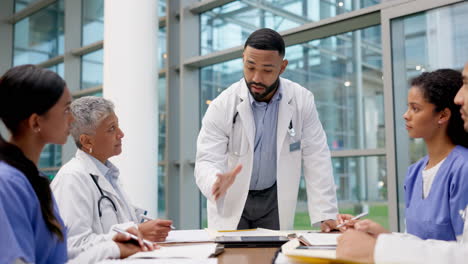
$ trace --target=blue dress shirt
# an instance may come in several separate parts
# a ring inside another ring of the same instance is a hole
[[[269,102],[257,102],[249,92],[249,96],[254,117],[255,125],[254,154],[252,173],[249,190],[263,190],[269,188],[276,182],[277,162],[277,129],[279,105],[282,97],[282,88],[280,84],[280,87]]]

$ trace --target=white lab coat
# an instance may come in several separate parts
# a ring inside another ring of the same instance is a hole
[[[54,179],[51,184],[51,188],[55,197],[61,216],[67,228],[67,244],[69,254],[76,255],[76,252],[84,252],[100,243],[100,247],[107,245],[114,248],[113,252],[115,252],[116,243],[108,243],[102,244],[102,242],[110,241],[115,234],[110,228],[115,225],[125,229],[137,223],[141,220],[138,216],[143,210],[133,207],[130,203],[128,198],[122,190],[124,197],[120,197],[111,184],[101,173],[92,160],[90,156],[81,150],[77,150],[74,158],[73,158],[61,168]],[[110,202],[104,199],[101,203],[102,217],[99,217],[98,206],[98,200],[102,197],[90,174],[96,175],[99,185],[103,191],[104,195],[109,196],[116,205],[117,212],[115,212]],[[130,211],[130,215],[124,204],[126,202],[131,207]]]
[[[202,122],[202,127],[198,137],[195,170],[196,184],[207,199],[208,227],[215,229],[236,229],[240,219],[248,194],[253,162],[253,148],[255,133],[255,124],[245,81],[243,79],[232,85],[211,102]],[[278,206],[281,229],[293,230],[293,224],[301,173],[301,165],[303,165],[308,199],[308,207],[311,223],[316,223],[323,220],[335,219],[337,214],[336,189],[332,173],[330,152],[326,140],[326,136],[319,120],[312,93],[298,84],[283,78],[279,78],[283,93],[279,108],[277,130],[277,172]],[[225,195],[216,201],[212,195],[212,187],[216,179],[216,174],[230,171],[238,164],[242,164],[243,168]],[[301,140],[301,150],[290,152],[290,144]],[[287,131],[291,121],[296,134],[293,138]]]
[[[392,263],[425,264],[437,264],[441,263],[462,264],[468,263],[468,214],[465,218],[464,231],[460,242],[435,240],[423,240],[413,235],[400,233],[383,234],[378,237],[374,252],[374,257],[375,263],[381,264]],[[468,213],[468,206],[464,211]]]

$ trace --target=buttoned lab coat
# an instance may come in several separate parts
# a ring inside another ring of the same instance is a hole
[[[208,227],[215,229],[236,229],[240,219],[247,198],[252,170],[255,130],[255,124],[245,80],[241,79],[225,90],[215,99],[210,104],[202,122],[202,127],[198,137],[195,170],[196,184],[207,199]],[[277,174],[278,206],[281,229],[293,229],[293,225],[301,173],[301,165],[303,165],[308,199],[308,207],[311,223],[329,219],[336,219],[337,210],[336,189],[332,173],[330,152],[326,140],[326,136],[319,120],[312,93],[298,84],[280,77],[280,84],[283,88],[278,114],[277,137]],[[229,172],[238,164],[242,164],[243,168],[225,195],[216,201],[212,195],[212,186],[217,178],[215,174]],[[295,132],[294,137],[288,131],[291,121]],[[294,151],[294,147],[300,140],[300,148]]]
[[[74,158],[64,165],[60,170],[52,182],[51,187],[59,208],[60,213],[68,230],[68,234],[67,243],[69,252],[79,250],[84,250],[101,242],[111,240],[116,233],[110,230],[115,224],[124,229],[131,226],[135,223],[140,223],[141,219],[139,216],[144,210],[132,206],[128,197],[122,190],[123,198],[116,192],[109,181],[104,177],[89,156],[84,152],[78,149]],[[102,197],[90,174],[97,176],[98,183],[106,196],[110,197],[116,206],[117,210],[116,212],[109,201],[105,199],[101,202],[101,207],[102,217],[99,217],[98,204],[98,200]],[[130,207],[130,218],[124,204],[124,199]]]

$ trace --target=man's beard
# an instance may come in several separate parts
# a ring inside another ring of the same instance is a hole
[[[268,86],[264,85],[263,83],[249,82],[248,83],[246,79],[246,84],[251,94],[254,98],[257,101],[261,101],[269,94],[273,91],[275,91],[279,86],[279,76],[277,79],[272,85]],[[256,93],[252,91],[252,85],[262,87],[266,90],[262,93]]]

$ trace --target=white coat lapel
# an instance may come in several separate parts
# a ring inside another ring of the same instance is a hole
[[[277,131],[277,160],[279,163],[279,158],[281,153],[282,147],[286,138],[286,133],[289,127],[290,123],[292,119],[294,105],[293,107],[293,95],[291,91],[285,85],[284,81],[280,77],[280,84],[282,87],[282,98],[280,101],[278,116]]]
[[[238,95],[241,102],[237,106],[237,112],[239,113],[239,117],[242,121],[243,128],[246,133],[250,147],[253,152],[254,148],[255,126],[254,118],[253,120],[253,114],[250,102],[248,95],[248,89],[245,83],[245,79],[242,79],[241,84],[239,88]]]
[[[77,154],[77,158],[83,161],[84,167],[86,171],[86,177],[90,177],[91,178],[90,174],[94,175],[100,188],[101,188],[105,195],[111,194],[113,196],[118,198],[118,196],[114,189],[104,176],[99,170],[89,156],[84,152],[78,149]],[[97,188],[97,187],[93,180],[93,186],[90,188]]]

